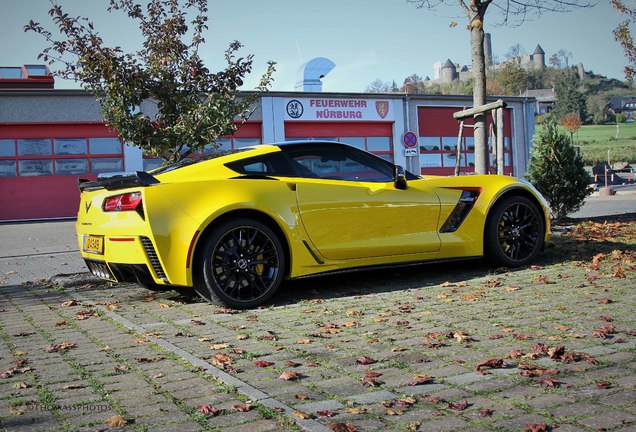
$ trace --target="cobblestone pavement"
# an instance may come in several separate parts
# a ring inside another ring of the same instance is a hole
[[[132,285],[61,288],[40,283],[0,286],[0,423],[4,430],[165,430],[244,431],[291,430],[551,431],[636,430],[636,275],[636,227],[633,222],[618,224],[587,224],[558,239],[535,266],[509,271],[494,269],[479,261],[406,267],[302,280],[287,284],[273,305],[245,312],[223,309],[171,291],[154,293]]]

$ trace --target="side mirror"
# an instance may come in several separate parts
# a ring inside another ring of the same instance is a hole
[[[398,165],[397,164],[394,168],[394,185],[396,189],[403,190],[407,189],[407,183],[405,171],[403,167]]]

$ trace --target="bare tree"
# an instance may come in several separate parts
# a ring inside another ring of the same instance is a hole
[[[504,58],[508,61],[513,61],[518,65],[522,64],[521,63],[521,56],[527,53],[526,52],[525,50],[520,44],[516,44],[516,45],[510,47],[508,51],[505,53]]]
[[[366,87],[365,92],[370,93],[384,93],[392,91],[392,83],[382,81],[380,78],[378,78],[372,82]]]
[[[572,53],[564,49],[560,49],[556,54],[557,56],[560,60],[560,62],[566,69],[569,68],[569,62],[572,57]]]
[[[487,10],[493,10],[500,15],[498,24],[507,25],[519,25],[529,18],[548,12],[566,12],[576,8],[595,6],[596,2],[592,0],[450,0],[406,0],[418,8],[433,10],[444,7],[461,8],[465,14],[468,21],[467,28],[470,32],[471,57],[474,82],[473,93],[473,106],[480,106],[486,104],[486,74],[484,48],[484,23]],[[475,172],[479,174],[487,173],[489,160],[488,156],[486,114],[478,114],[474,116],[475,156]]]

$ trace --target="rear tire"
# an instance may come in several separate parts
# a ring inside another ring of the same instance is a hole
[[[277,291],[283,279],[286,266],[285,257],[282,243],[274,231],[266,225],[257,220],[249,218],[238,218],[229,220],[214,228],[205,240],[199,252],[194,289],[203,298],[214,303],[237,309],[253,308],[267,302]]]
[[[510,267],[524,266],[530,263],[543,248],[545,236],[545,225],[540,210],[534,202],[525,197],[513,195],[504,198],[496,204],[489,214],[486,224],[484,236],[485,255],[499,265]]]

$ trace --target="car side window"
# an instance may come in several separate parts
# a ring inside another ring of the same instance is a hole
[[[388,182],[393,181],[393,173],[391,167],[372,156],[358,151],[341,147],[325,146],[319,147],[286,149],[286,154],[293,162],[301,177],[342,180],[349,181]]]
[[[227,167],[240,174],[249,175],[275,176],[288,177],[294,176],[295,174],[285,157],[280,153],[271,153],[232,162],[226,164]]]

